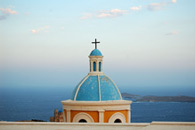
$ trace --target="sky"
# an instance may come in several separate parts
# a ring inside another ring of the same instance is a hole
[[[55,1],[51,0],[33,0],[29,1],[23,0],[0,0],[0,87],[3,88],[58,88],[62,87],[67,88],[74,88],[89,71],[89,61],[88,57],[90,53],[94,48],[92,43],[96,37],[99,42],[98,49],[103,53],[103,72],[112,79],[118,86],[120,90],[134,90],[143,91],[150,90],[151,94],[162,91],[171,92],[177,91],[177,94],[184,94],[195,95],[195,0],[84,0],[80,1],[76,0],[59,0]]]

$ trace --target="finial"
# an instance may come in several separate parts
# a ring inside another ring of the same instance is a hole
[[[97,42],[96,38],[94,43],[93,41],[92,44],[95,44],[95,49],[97,49],[97,43],[101,43],[99,42]]]

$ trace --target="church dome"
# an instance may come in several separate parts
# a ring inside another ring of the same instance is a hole
[[[98,49],[94,49],[90,54],[90,56],[102,56],[102,54]]]
[[[95,44],[95,49],[91,51],[90,55],[88,56],[89,58],[89,71],[88,75],[83,78],[78,84],[73,91],[72,95],[71,100],[62,101],[63,107],[63,116],[64,122],[75,122],[80,123],[84,122],[89,123],[126,123],[130,122],[130,104],[133,102],[123,100],[120,92],[118,88],[114,82],[107,76],[103,73],[103,58],[102,54],[97,48],[97,44],[100,43],[96,38],[94,43],[93,41],[92,44]]]
[[[73,92],[72,96],[72,100],[77,101],[99,101],[118,100],[122,100],[122,98],[120,92],[117,87],[111,79],[102,72],[102,66],[103,58],[102,54],[97,48],[97,43],[101,43],[95,39],[95,40],[96,41],[91,43],[95,43],[95,49],[91,51],[90,55],[89,56],[90,67],[90,71],[86,77],[77,85]]]
[[[105,75],[87,75],[76,87],[73,92],[72,96],[72,100],[77,101],[100,101],[117,100],[122,100],[122,98],[120,92],[117,87],[111,79]]]

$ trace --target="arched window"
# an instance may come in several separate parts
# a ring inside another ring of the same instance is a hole
[[[73,119],[73,122],[77,122],[78,124],[78,122],[81,123],[94,123],[94,121],[92,117],[88,114],[86,113],[82,112],[77,114],[76,114]]]
[[[123,122],[119,119],[117,119],[113,122],[116,123],[121,123]]]
[[[122,112],[118,112],[114,114],[109,118],[109,123],[125,123],[126,121],[124,114],[120,113]]]
[[[80,119],[79,122],[80,123],[86,123],[88,122],[84,119]]]
[[[101,73],[101,62],[99,62],[99,70]]]
[[[96,71],[96,62],[93,62],[93,71]]]

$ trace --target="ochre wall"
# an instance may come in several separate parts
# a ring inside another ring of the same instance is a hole
[[[71,122],[73,122],[73,119],[75,115],[81,112],[87,113],[88,114],[93,118],[94,122],[99,122],[99,115],[98,111],[79,111],[71,110]]]
[[[128,110],[112,110],[114,111],[111,110],[109,111],[105,111],[104,114],[104,122],[107,123],[108,123],[110,117],[117,112],[121,112],[125,117],[126,121],[127,124],[127,120]]]
[[[73,119],[75,115],[81,112],[87,113],[88,114],[93,118],[94,122],[99,122],[99,112],[97,111],[82,111],[72,110],[70,111],[71,113],[71,122],[73,122]],[[108,110],[110,111],[105,111],[104,114],[104,122],[107,123],[108,123],[110,117],[114,114],[118,112],[122,113],[125,117],[126,121],[126,123],[128,123],[127,120],[128,110]],[[67,113],[65,109],[64,112],[66,123],[67,121],[67,115],[66,117]]]

